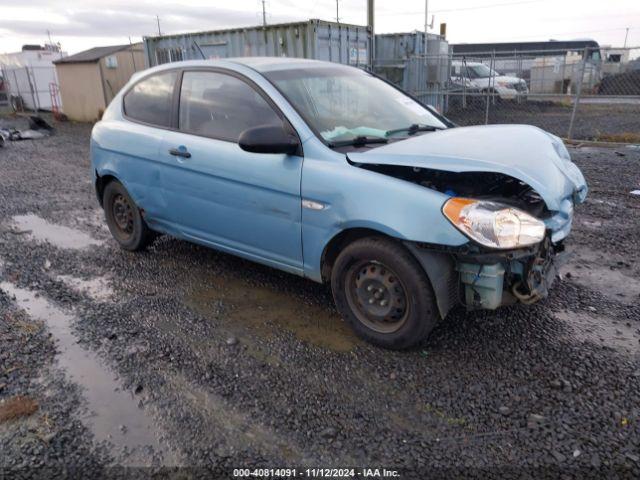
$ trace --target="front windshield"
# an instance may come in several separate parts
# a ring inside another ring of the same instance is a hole
[[[319,133],[326,142],[346,141],[360,137],[386,138],[411,134],[419,127],[447,128],[446,126],[427,109],[412,99],[386,83],[366,72],[354,68],[334,67],[296,69],[268,72],[264,75],[278,88],[315,131]]]
[[[493,76],[498,76],[499,74],[495,71],[483,64],[475,65],[467,67],[471,72],[470,78],[487,78]]]

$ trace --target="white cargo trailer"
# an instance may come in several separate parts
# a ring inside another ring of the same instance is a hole
[[[8,54],[0,54],[0,66],[8,96],[16,107],[21,102],[25,109],[35,110],[52,110],[51,84],[57,85],[58,81],[53,61],[64,57],[67,53],[60,51],[54,46],[41,47],[31,46],[25,46],[22,51]]]

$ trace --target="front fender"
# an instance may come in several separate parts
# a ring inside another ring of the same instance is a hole
[[[302,179],[302,198],[323,205],[322,209],[302,208],[302,229],[305,275],[317,281],[321,280],[322,254],[329,241],[342,231],[354,228],[367,228],[401,240],[448,246],[461,246],[469,240],[445,218],[441,211],[442,206],[449,197],[437,191],[349,164],[344,155],[329,150],[323,145],[324,152],[307,142],[305,146],[305,157]]]

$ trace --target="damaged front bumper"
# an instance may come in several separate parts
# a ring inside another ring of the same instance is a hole
[[[502,305],[517,303],[532,304],[546,297],[558,273],[558,269],[566,260],[563,243],[552,243],[549,236],[544,241],[530,249],[496,253],[480,253],[456,256],[456,270],[459,274],[462,303],[469,309],[495,309]]]
[[[438,307],[443,319],[456,304],[462,304],[468,309],[495,309],[501,306],[517,303],[532,304],[546,297],[558,273],[559,267],[566,262],[566,254],[562,241],[554,242],[549,234],[543,242],[531,247],[506,251],[489,251],[467,246],[456,249],[443,249],[435,246],[409,242],[405,243],[424,268],[432,284]]]

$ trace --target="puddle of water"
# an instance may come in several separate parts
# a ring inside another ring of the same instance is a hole
[[[580,341],[593,343],[604,346],[608,346],[620,352],[637,355],[640,351],[639,335],[635,332],[635,327],[628,327],[626,324],[619,322],[615,325],[610,318],[594,316],[588,314],[564,311],[560,312],[555,312],[554,315],[557,319],[569,325],[573,331],[573,337]]]
[[[162,455],[163,450],[154,434],[156,430],[152,421],[138,405],[138,399],[130,392],[121,390],[114,373],[101,364],[96,354],[80,346],[70,328],[74,318],[52,304],[42,297],[36,297],[34,292],[19,288],[8,282],[0,282],[0,289],[9,294],[14,296],[19,307],[26,311],[35,320],[44,322],[53,336],[58,342],[59,353],[57,356],[58,364],[71,379],[82,387],[84,397],[87,401],[90,414],[82,419],[93,433],[97,441],[107,441],[120,449],[126,447],[129,453],[123,458],[119,459],[125,466],[142,465],[151,465],[152,461],[150,449]],[[172,460],[165,455],[165,463]],[[116,458],[120,455],[117,451],[113,453]]]
[[[114,293],[109,284],[107,277],[98,277],[87,280],[68,275],[59,275],[55,278],[62,282],[70,288],[84,294],[97,301],[102,302],[109,300],[113,297]]]
[[[219,317],[229,329],[238,333],[239,335],[257,333],[263,336],[273,335],[273,329],[282,328],[291,332],[299,339],[326,349],[342,352],[351,351],[360,341],[338,314],[329,312],[321,307],[305,305],[301,300],[268,287],[251,285],[240,279],[231,277],[225,278],[215,277],[203,282],[186,295],[185,304],[205,316],[211,315],[218,302],[222,302],[224,310]]]
[[[625,274],[621,269],[611,269],[609,265],[602,265],[603,259],[615,264],[614,258],[583,249],[578,249],[566,265],[563,265],[560,269],[561,276],[566,276],[567,272],[571,273],[570,281],[600,293],[618,302],[625,303],[637,303],[640,299],[640,280]]]
[[[84,232],[64,226],[51,223],[44,219],[34,214],[28,214],[26,215],[19,215],[12,217],[12,226],[18,231],[27,232],[30,237],[36,240],[50,243],[55,246],[67,249],[80,249],[95,246],[102,245],[102,242],[93,238]]]

